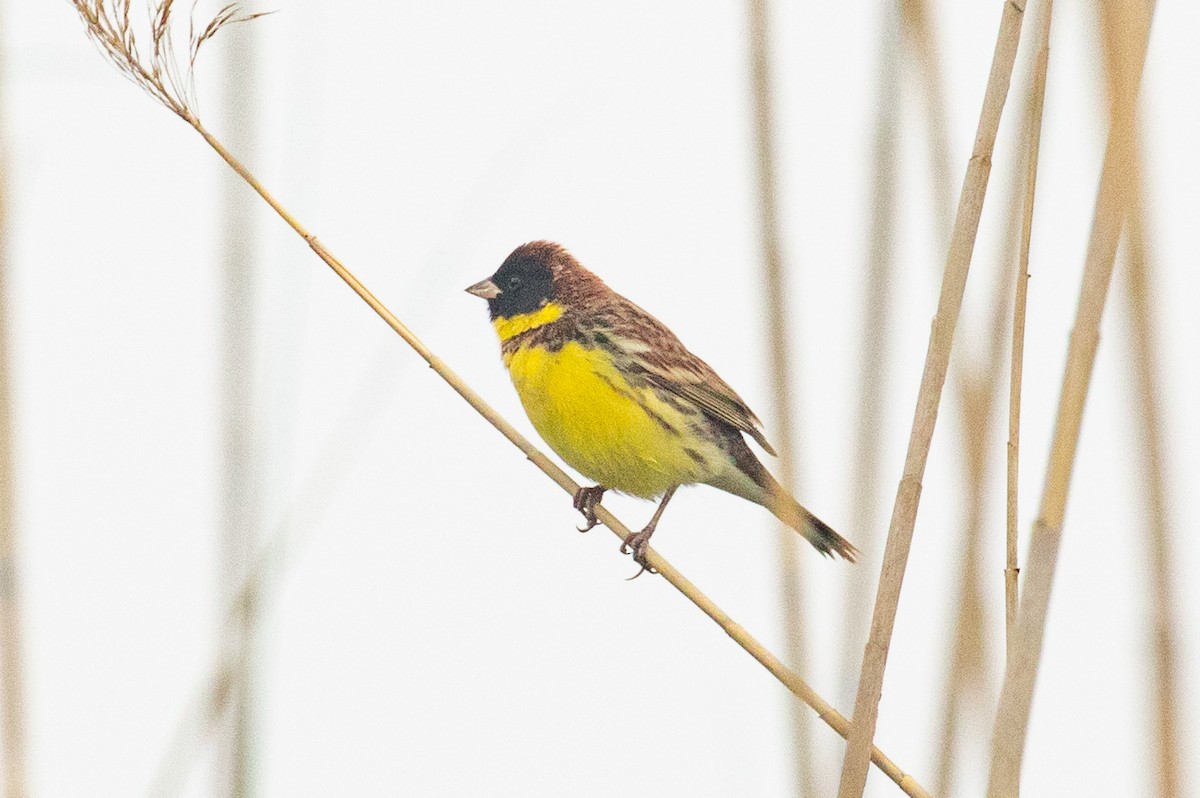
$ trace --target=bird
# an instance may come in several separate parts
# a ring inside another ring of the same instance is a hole
[[[607,490],[660,502],[646,527],[623,538],[620,553],[631,554],[642,570],[654,572],[645,559],[650,540],[669,501],[681,485],[706,484],[765,507],[808,540],[821,554],[855,561],[857,549],[799,502],[774,478],[747,443],[746,435],[771,456],[777,454],[763,433],[761,422],[733,389],[708,364],[688,350],[665,324],[609,287],[561,245],[543,239],[518,246],[491,276],[470,286],[465,291],[487,301],[490,320],[499,339],[502,358],[527,416],[541,437],[569,465],[596,485],[579,488],[572,503],[585,519],[584,533],[597,525],[596,508]]]

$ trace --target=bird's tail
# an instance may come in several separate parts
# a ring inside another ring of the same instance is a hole
[[[737,473],[725,475],[709,484],[762,505],[768,509],[783,522],[799,532],[822,554],[828,556],[838,555],[851,562],[856,560],[858,550],[848,541],[801,505],[767,470],[745,443],[739,434],[735,440],[730,441]]]
[[[799,532],[821,553],[827,556],[837,555],[851,562],[855,562],[859,551],[847,540],[801,505],[776,483],[778,490],[773,505],[766,505],[778,518]]]

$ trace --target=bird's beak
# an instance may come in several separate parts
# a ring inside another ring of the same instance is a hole
[[[465,289],[468,293],[487,300],[493,299],[501,294],[501,289],[489,278],[477,283]]]

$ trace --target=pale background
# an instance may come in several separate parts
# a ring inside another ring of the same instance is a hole
[[[292,542],[267,595],[255,663],[253,791],[258,795],[789,795],[788,692],[661,579],[623,580],[635,570],[604,528],[580,537],[569,500],[452,392],[259,202],[254,202],[252,433],[259,537],[290,527]],[[222,107],[223,45],[246,36],[257,50],[257,134],[239,154],[288,207],[433,349],[522,430],[533,435],[501,366],[482,302],[461,292],[527,239],[558,239],[613,286],[664,320],[766,417],[770,417],[754,192],[745,8],[739,3],[284,3],[277,15],[230,32],[201,58],[200,114],[219,137],[231,132]],[[31,795],[145,795],[213,664],[224,595],[239,577],[221,571],[222,187],[226,169],[195,133],[118,76],[98,55],[67,2],[0,2],[8,279]],[[785,240],[793,324],[803,501],[854,542],[883,534],[850,528],[871,149],[883,2],[776,3],[773,16]],[[1144,795],[1151,789],[1146,557],[1121,269],[1117,271],[1087,410],[1027,751],[1024,795]],[[1142,90],[1157,322],[1167,427],[1185,753],[1200,745],[1200,542],[1198,390],[1200,215],[1199,5],[1160,3]],[[1059,0],[1056,11],[1030,288],[1022,482],[1022,549],[1036,510],[1106,133],[1101,52],[1092,4]],[[953,372],[930,462],[881,705],[877,745],[920,780],[931,781],[957,589],[963,481]],[[884,525],[899,477],[945,251],[930,215],[927,144],[912,70],[904,72],[896,275],[882,450],[884,477],[873,493]],[[774,529],[764,510],[704,487],[678,495],[655,538],[656,548],[774,651],[782,650]],[[954,196],[969,154],[1002,3],[933,3],[944,60]],[[841,666],[843,597],[851,580],[875,581],[875,565],[827,562],[800,551],[813,636],[806,678],[848,716],[856,677]],[[996,434],[986,552],[990,686],[971,712],[954,793],[980,794],[992,709],[1002,673],[1003,438]],[[982,351],[995,274],[1023,81],[1014,81],[957,343],[959,364]],[[214,792],[214,746],[204,741],[179,773],[189,796]],[[814,725],[823,795],[834,791],[843,743],[824,724]],[[610,503],[631,526],[643,525],[651,505],[621,498]],[[899,794],[872,768],[869,795]]]

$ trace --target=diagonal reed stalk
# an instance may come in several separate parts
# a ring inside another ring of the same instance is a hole
[[[445,382],[555,483],[572,495],[580,488],[568,475],[528,441],[410,331],[312,233],[308,231],[204,125],[194,113],[190,95],[191,73],[201,46],[224,27],[262,15],[243,15],[234,4],[223,9],[216,19],[191,38],[187,73],[175,65],[169,32],[171,1],[165,0],[152,4],[151,54],[146,62],[140,61],[135,32],[129,21],[129,0],[114,0],[111,5],[100,0],[72,0],[92,39],[121,72],[191,126],[228,165],[271,207],[345,283],[411,347]],[[850,722],[655,551],[648,548],[645,559],[667,581],[723,629],[737,643],[844,738],[850,731]],[[873,745],[867,751],[871,760],[909,796],[927,796],[928,792]],[[601,506],[596,509],[599,520],[622,540],[632,532]]]
[[[765,289],[767,346],[776,443],[780,454],[780,482],[789,489],[795,491],[797,468],[794,445],[796,437],[793,421],[797,401],[792,391],[791,344],[793,339],[789,332],[786,279],[780,232],[774,106],[771,61],[771,26],[766,0],[752,0],[748,3],[751,94],[763,280]],[[802,672],[807,669],[807,633],[801,561],[798,555],[798,538],[793,530],[781,524],[777,526],[779,597],[782,611],[786,658],[793,668]],[[816,773],[810,716],[794,703],[789,705],[794,794],[801,797],[817,795]]]
[[[1015,60],[1024,12],[1023,3],[1006,0],[1003,6],[999,32],[971,158],[964,179],[936,315],[933,321],[928,352],[917,400],[909,446],[889,528],[869,638],[864,654],[853,716],[854,720],[844,756],[838,798],[859,798],[865,789],[869,757],[877,720],[888,651],[913,534],[923,478],[952,347],[954,335],[990,173],[991,158]]]
[[[1120,57],[1109,62],[1109,137],[1100,180],[1074,327],[1071,333],[1058,410],[1038,519],[1034,526],[1020,602],[1015,645],[1011,653],[994,725],[988,798],[1010,798],[1017,795],[1024,749],[1071,479],[1083,413],[1099,340],[1099,330],[1120,237],[1130,203],[1130,180],[1133,173],[1136,98],[1145,60],[1154,1],[1100,5],[1106,14],[1115,7],[1119,13],[1113,29],[1123,31]]]

